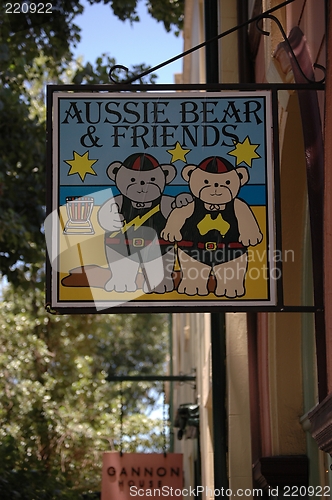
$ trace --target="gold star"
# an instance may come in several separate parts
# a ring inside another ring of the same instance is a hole
[[[182,148],[182,147],[179,142],[177,142],[174,149],[168,150],[166,151],[173,156],[171,161],[172,163],[178,160],[182,160],[183,162],[187,162],[186,158],[184,157],[192,150]]]
[[[247,164],[250,167],[252,167],[252,160],[258,158],[262,158],[256,151],[260,144],[251,144],[248,135],[243,142],[234,143],[236,144],[234,149],[227,154],[231,155],[236,157],[236,166],[243,162]]]
[[[75,150],[73,153],[74,158],[71,160],[65,160],[65,163],[69,164],[71,167],[68,173],[68,177],[70,175],[78,174],[83,182],[84,182],[86,174],[97,175],[95,171],[92,169],[92,165],[99,160],[93,160],[89,159],[89,150],[81,156]]]

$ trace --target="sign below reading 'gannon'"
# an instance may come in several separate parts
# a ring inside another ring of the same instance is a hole
[[[125,453],[121,455],[117,452],[111,452],[103,454],[102,482],[102,500],[129,500],[136,496],[143,499],[154,498],[161,496],[167,496],[170,498],[182,498],[181,492],[183,488],[183,461],[182,454],[172,453],[163,454]]]
[[[275,266],[273,179],[273,166],[271,148],[271,105],[269,92],[234,93],[90,93],[53,92],[52,164],[49,169],[52,187],[45,228],[51,265],[48,292],[49,302],[54,309],[65,312],[88,310],[106,311],[113,307],[129,308],[143,306],[176,310],[177,306],[207,309],[217,306],[242,306],[275,305],[275,283],[278,278]]]

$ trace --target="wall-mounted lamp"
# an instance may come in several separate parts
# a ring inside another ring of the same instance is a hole
[[[178,409],[176,415],[174,423],[174,427],[179,429],[177,435],[178,439],[181,440],[185,434],[187,439],[193,439],[197,436],[199,425],[199,406],[196,404],[192,404],[188,403],[186,404],[181,404]]]

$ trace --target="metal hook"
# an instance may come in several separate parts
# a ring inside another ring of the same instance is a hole
[[[117,83],[119,82],[115,79],[114,78],[112,74],[118,69],[123,70],[126,72],[127,76],[129,75],[129,70],[126,66],[122,65],[115,65],[111,67],[109,71],[109,78],[112,83]],[[127,80],[121,83],[129,83],[130,78],[127,78]]]
[[[318,69],[322,71],[324,75],[324,77],[320,80],[314,83],[324,83],[324,82],[326,78],[326,69],[323,65],[316,63],[314,63],[313,67],[315,68],[313,69]]]
[[[260,21],[262,21],[263,17],[260,17],[256,22],[255,24],[256,28],[261,34],[265,36],[269,36],[270,34],[270,32],[263,30],[259,25]]]
[[[307,77],[307,76],[303,71],[294,52],[289,40],[285,32],[281,23],[278,18],[270,13],[260,15],[262,16],[256,22],[256,27],[260,33],[266,36],[270,36],[270,33],[262,29],[258,24],[261,19],[265,18],[270,19],[276,23],[279,29],[279,30],[283,37],[284,41],[287,45],[299,71],[308,83],[322,83],[325,81],[326,73],[326,69],[324,66],[315,63],[313,66],[314,69],[320,69],[324,73],[324,77],[319,80],[313,80]]]
[[[56,310],[51,307],[51,303],[46,303],[45,306],[45,310],[49,313],[53,315],[56,315],[57,314],[57,310]]]
[[[137,80],[138,80],[169,63],[171,61],[166,61],[153,68],[149,68],[141,73],[137,75],[134,74],[133,76],[129,77],[125,80],[121,81],[120,83],[125,84],[130,84]],[[109,77],[112,83],[118,84],[119,82],[113,78],[112,74],[115,70],[120,69],[126,71],[128,77],[129,73],[129,69],[125,66],[121,65],[115,65],[110,68],[109,73]]]

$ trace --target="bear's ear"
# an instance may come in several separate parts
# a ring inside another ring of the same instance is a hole
[[[122,164],[118,161],[113,161],[108,167],[106,171],[107,175],[111,180],[115,181],[115,179],[116,175],[120,168]]]
[[[196,165],[188,165],[184,167],[181,173],[181,174],[185,181],[189,182],[190,177],[192,173],[197,167]]]
[[[165,180],[166,184],[168,184],[175,178],[176,174],[176,169],[173,165],[169,164],[163,164],[165,165],[160,165],[160,166],[163,171],[165,175]]]
[[[242,186],[248,182],[249,178],[249,174],[247,170],[248,169],[244,167],[240,167],[236,169],[236,171],[240,179],[241,186]]]

